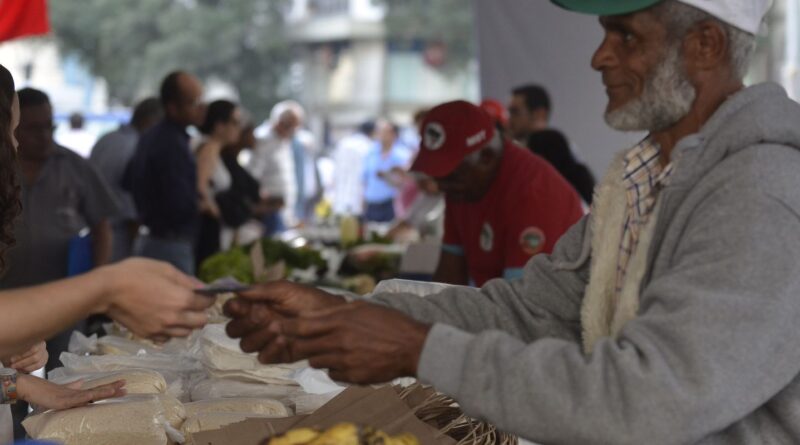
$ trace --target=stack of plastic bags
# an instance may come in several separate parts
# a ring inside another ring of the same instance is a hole
[[[175,339],[161,345],[137,338],[118,326],[106,326],[109,336],[88,338],[78,333],[73,334],[69,352],[60,356],[63,366],[49,373],[48,379],[61,384],[82,381],[82,388],[90,388],[120,380],[126,380],[127,397],[95,403],[85,407],[61,411],[50,411],[30,416],[23,424],[32,438],[54,440],[69,445],[165,445],[182,444],[188,434],[215,429],[250,418],[272,418],[311,413],[334,397],[341,388],[332,383],[323,372],[309,369],[306,363],[270,366],[259,364],[256,355],[242,352],[237,341],[226,336],[224,324],[227,320],[221,312],[221,304],[213,308],[211,318],[218,324],[210,324],[187,339]]]

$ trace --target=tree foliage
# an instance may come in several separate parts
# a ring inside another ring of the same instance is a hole
[[[290,59],[290,51],[285,35],[282,12],[288,0],[59,0],[49,2],[54,30],[62,50],[68,54],[76,54],[89,67],[93,74],[106,79],[112,98],[129,105],[144,94],[154,94],[163,75],[175,69],[185,69],[207,80],[214,78],[231,84],[239,91],[243,105],[258,116],[265,116],[273,104],[282,97],[282,83],[286,77]]]
[[[421,42],[426,44],[439,43],[444,44],[447,51],[447,63],[445,68],[459,70],[464,68],[469,61],[475,58],[475,52],[476,44],[473,29],[473,5],[471,0],[372,0],[387,7],[386,26],[389,38],[396,42]]]
[[[175,69],[185,69],[207,80],[215,78],[231,84],[239,91],[243,105],[258,117],[266,116],[273,104],[288,95],[286,85],[292,52],[291,45],[287,40],[283,13],[291,0],[56,0],[49,2],[51,19],[58,43],[65,53],[77,55],[90,69],[93,74],[107,81],[112,99],[130,106],[137,98],[155,93],[162,76]],[[468,0],[372,0],[387,7],[386,25],[389,39],[397,43],[427,44],[440,43],[445,45],[447,53],[445,69],[461,70],[474,56],[472,2]]]

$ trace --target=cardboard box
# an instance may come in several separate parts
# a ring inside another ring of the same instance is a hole
[[[339,423],[348,422],[380,429],[391,435],[410,433],[416,436],[422,445],[455,445],[455,441],[417,418],[409,405],[400,398],[395,389],[388,386],[377,389],[366,387],[350,387],[317,411],[311,415],[280,419],[252,419],[228,426],[220,430],[190,435],[187,439],[187,444],[200,445],[260,445],[270,437],[281,434],[293,428],[309,427],[321,430],[329,428]]]

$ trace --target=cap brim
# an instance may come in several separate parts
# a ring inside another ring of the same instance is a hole
[[[601,16],[614,15],[623,15],[646,9],[660,2],[662,0],[550,0],[556,5],[569,10],[582,13]]]
[[[432,152],[421,148],[418,154],[410,169],[413,172],[418,172],[434,178],[441,178],[446,176],[456,170],[463,159],[447,155],[440,152]]]

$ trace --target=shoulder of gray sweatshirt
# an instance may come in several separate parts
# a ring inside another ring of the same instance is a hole
[[[458,287],[426,298],[400,294],[377,295],[374,299],[432,325],[418,368],[419,379],[454,397],[467,414],[491,422],[503,430],[542,444],[800,444],[800,159],[800,105],[788,99],[782,88],[771,83],[746,88],[728,99],[699,133],[681,141],[675,149],[676,166],[671,181],[658,198],[660,210],[641,292],[638,316],[626,324],[618,337],[598,341],[590,355],[581,350],[580,309],[589,276],[590,216],[578,223],[560,240],[552,254],[536,256],[527,264],[523,280],[513,281],[493,280],[480,289]]]

